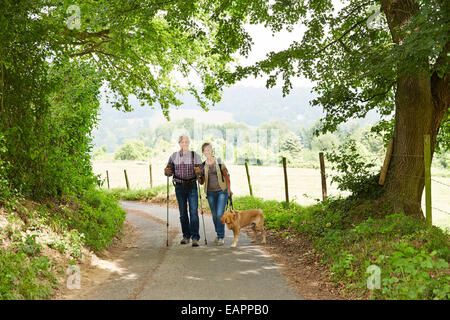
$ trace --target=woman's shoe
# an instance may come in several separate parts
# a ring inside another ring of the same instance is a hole
[[[219,239],[216,237],[214,241],[215,244],[217,244]]]
[[[188,244],[190,241],[191,240],[187,238],[183,238],[180,243],[181,244]]]
[[[222,238],[223,239],[218,239],[217,244],[219,246],[225,245],[224,244],[224,239]]]

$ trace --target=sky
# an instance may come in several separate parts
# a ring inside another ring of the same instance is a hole
[[[241,56],[238,61],[243,65],[249,65],[266,58],[266,56],[269,52],[273,51],[277,52],[288,48],[293,41],[298,41],[302,38],[305,28],[304,26],[297,25],[292,32],[284,30],[272,36],[271,30],[266,28],[262,25],[246,25],[246,29],[253,40],[254,44],[251,52],[247,58]],[[237,85],[255,87],[265,87],[267,77],[257,78],[250,77],[235,84]],[[293,86],[304,87],[311,87],[315,84],[306,78],[291,78]],[[282,82],[278,82],[276,87],[282,87]]]
[[[273,37],[270,28],[265,28],[263,24],[255,25],[247,24],[244,26],[254,42],[252,49],[248,57],[239,56],[239,63],[244,66],[251,65],[258,61],[265,59],[267,54],[272,51],[277,52],[288,48],[293,41],[300,42],[306,29],[307,28],[299,23],[294,26],[292,33],[286,30],[277,33]],[[235,86],[254,87],[265,87],[267,76],[255,79],[255,78],[251,76],[236,83]],[[293,87],[313,87],[315,83],[303,77],[293,77],[291,80]],[[347,1],[345,0],[332,0],[336,12],[337,11],[343,8]],[[180,79],[180,76],[175,76],[180,83],[186,83],[184,79]],[[282,81],[278,81],[276,87],[282,87]],[[192,79],[191,79],[195,84],[200,82]]]

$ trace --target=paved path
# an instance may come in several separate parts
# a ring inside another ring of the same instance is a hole
[[[124,252],[120,258],[115,261],[121,272],[99,286],[86,298],[91,299],[236,299],[284,299],[289,300],[301,298],[287,283],[281,274],[280,267],[256,245],[252,244],[245,233],[240,233],[238,248],[230,248],[232,241],[232,231],[226,230],[225,246],[214,245],[215,234],[211,216],[204,216],[208,245],[204,244],[202,219],[200,215],[200,247],[179,244],[182,237],[178,209],[169,209],[170,245],[166,248],[166,207],[130,201],[120,201],[120,205],[128,212],[127,219],[141,231],[142,235],[135,247]]]

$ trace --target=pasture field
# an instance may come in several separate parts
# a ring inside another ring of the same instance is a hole
[[[131,189],[141,189],[150,187],[149,163],[134,161],[105,161],[97,160],[92,163],[94,174],[100,174],[105,181],[103,188],[107,188],[106,179],[106,170],[109,171],[110,188],[126,188],[124,169],[126,169]],[[322,198],[320,170],[309,168],[287,168],[288,180],[289,200],[304,205],[314,204],[317,200]],[[263,198],[267,200],[285,200],[284,178],[282,165],[278,167],[256,166],[249,165],[250,177],[254,196]],[[441,227],[450,229],[450,176],[433,176],[432,170],[432,197],[433,215],[433,224]],[[245,167],[241,165],[227,165],[231,179],[231,188],[235,196],[249,195],[249,191]],[[168,179],[162,173],[167,162],[160,161],[152,163],[153,186],[165,185]],[[337,185],[330,183],[333,172],[327,169],[327,186],[328,196],[349,195],[337,189]],[[424,204],[424,194],[422,202]]]

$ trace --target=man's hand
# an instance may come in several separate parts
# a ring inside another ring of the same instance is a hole
[[[167,176],[171,176],[172,174],[171,168],[170,167],[166,167],[164,171],[165,175]]]
[[[232,189],[228,189],[228,195],[230,198],[233,194],[231,190]]]
[[[201,172],[200,167],[194,167],[194,171],[197,176],[200,175]]]

